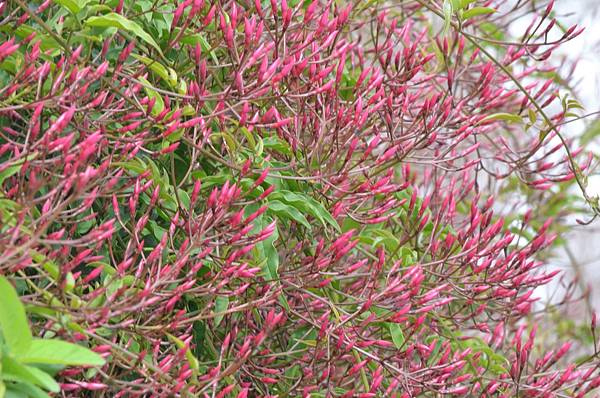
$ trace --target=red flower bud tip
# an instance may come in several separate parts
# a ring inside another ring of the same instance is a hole
[[[76,109],[73,104],[69,109],[60,116],[50,127],[46,132],[46,135],[50,136],[51,134],[56,133],[60,133],[68,124],[71,120],[74,114]]]
[[[166,154],[174,152],[179,146],[180,144],[180,142],[176,142],[172,144],[165,148],[160,151],[160,154]]]
[[[252,187],[252,189],[256,188],[256,187],[264,182],[267,177],[269,172],[269,168],[265,168],[267,169],[263,170],[258,179],[257,179]]]
[[[544,10],[543,18],[545,18],[549,16],[554,6],[555,0],[550,0],[547,6],[546,7],[545,12]]]
[[[274,190],[275,188],[275,186],[271,185],[273,186],[270,186],[259,196],[257,200],[262,200],[269,196]]]

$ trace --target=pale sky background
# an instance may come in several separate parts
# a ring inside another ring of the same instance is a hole
[[[579,98],[585,108],[585,113],[600,111],[600,0],[556,0],[555,9],[561,20],[571,24],[576,23],[586,28],[583,34],[574,40],[566,44],[557,51],[555,62],[560,62],[563,55],[569,60],[578,62],[574,76],[574,81]],[[568,242],[566,249],[560,251],[558,258],[551,262],[551,267],[573,272],[575,262],[583,277],[581,279],[584,284],[589,284],[592,290],[592,304],[597,312],[600,312],[600,220],[588,226],[578,226],[566,237]],[[600,194],[600,174],[590,178],[589,182],[588,193],[592,195]],[[585,122],[578,122],[569,125],[566,133],[579,134],[585,129]],[[540,296],[547,298],[558,287],[554,284],[539,290]],[[595,151],[596,156],[600,155],[600,141],[595,146],[590,148]],[[515,34],[524,27],[514,26]]]

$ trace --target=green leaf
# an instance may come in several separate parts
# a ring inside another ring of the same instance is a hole
[[[400,256],[402,259],[402,264],[405,266],[411,265],[416,262],[418,257],[417,253],[413,250],[407,247],[403,247],[400,251]]]
[[[468,5],[472,3],[477,0],[460,0],[460,8],[464,9],[469,6]]]
[[[292,149],[288,143],[276,136],[268,137],[263,139],[263,144],[264,148],[276,151],[281,153],[285,155],[291,156],[293,154]]]
[[[240,130],[244,135],[249,145],[250,145],[250,149],[255,152],[256,152],[256,141],[253,135],[247,128],[242,126],[241,128],[240,126]]]
[[[146,65],[151,71],[157,75],[163,80],[171,87],[176,88],[178,79],[176,72],[172,68],[168,68],[163,65],[157,61],[141,55],[137,54],[132,54],[132,56]]]
[[[56,364],[75,366],[100,366],[104,365],[105,361],[101,356],[86,348],[78,345],[63,341],[44,339],[33,339],[27,351],[23,354],[18,355],[17,358],[21,363],[33,363]]]
[[[528,108],[528,114],[529,120],[532,125],[536,123],[537,119],[537,115],[534,110],[530,108],[529,110]]]
[[[19,383],[15,384],[10,384],[7,389],[6,394],[3,398],[49,398],[51,397],[42,390],[34,385],[29,383]]]
[[[506,121],[510,123],[522,123],[523,121],[522,117],[518,115],[514,114],[506,113],[495,113],[497,114],[493,114],[489,115],[482,120],[482,122],[486,121],[495,120],[499,120]]]
[[[496,10],[492,8],[488,7],[474,7],[472,8],[467,10],[463,12],[462,16],[463,20],[466,20],[477,16],[491,14],[495,12],[496,12]]]
[[[291,206],[285,204],[277,200],[268,202],[268,208],[269,212],[273,213],[278,216],[287,218],[295,221],[304,226],[308,229],[311,229],[311,225],[302,213],[301,213],[295,208]]]
[[[376,229],[372,231],[373,238],[374,236],[373,242],[373,246],[376,246],[382,243],[388,252],[396,252],[400,243],[398,239],[389,230],[385,229]]]
[[[278,267],[279,269],[279,254],[277,250],[274,245],[275,242],[279,237],[277,228],[276,227],[273,233],[267,240],[263,241],[264,253],[266,257],[267,261],[267,274],[270,280],[278,280],[279,278]]]
[[[336,231],[341,232],[341,229],[338,223],[322,204],[307,195],[295,192],[284,190],[280,190],[270,195],[271,200],[278,200],[294,207],[301,211],[302,211],[311,215],[321,222],[324,226],[328,224],[334,227]]]
[[[41,44],[40,48],[44,51],[49,50],[55,50],[61,48],[58,42],[52,37],[44,34],[36,30],[30,26],[25,24],[21,24],[15,29],[13,29],[14,34],[21,38],[25,38],[35,32],[37,38],[41,40]]]
[[[279,236],[277,227],[275,227],[273,234],[268,238],[257,244],[255,249],[257,253],[261,268],[264,274],[269,280],[274,281],[279,279],[278,269],[279,267],[279,254],[274,245]],[[272,221],[270,217],[266,217],[260,216],[255,222],[253,232],[253,234],[263,229]],[[253,206],[248,206],[246,210],[250,212],[255,210],[259,207],[255,205]]]
[[[27,156],[25,160],[22,159],[17,161],[16,163],[9,166],[0,171],[0,187],[6,179],[18,173],[25,161],[29,161],[35,158],[37,154],[29,154],[31,155]]]
[[[165,105],[162,96],[158,94],[155,90],[151,88],[152,86],[150,82],[143,77],[139,77],[139,79],[143,84],[144,89],[149,99],[155,99],[155,103],[152,109],[152,115],[155,116],[159,115],[164,109]]]
[[[52,0],[56,3],[64,7],[70,11],[71,13],[76,14],[84,8],[89,0]]]
[[[162,51],[154,39],[146,32],[143,29],[140,25],[135,22],[130,20],[119,14],[112,12],[102,16],[93,16],[87,19],[84,23],[88,26],[97,27],[114,27],[132,33],[156,49],[162,55]]]
[[[32,341],[32,337],[23,305],[20,300],[16,291],[10,283],[5,277],[0,276],[0,328],[5,341],[12,353],[16,355],[26,352],[29,348]]]
[[[27,366],[20,364],[9,356],[4,356],[2,359],[2,376],[4,380],[9,380],[15,382],[31,383],[52,392],[59,392],[60,388],[58,384],[51,376],[39,369],[32,366]]]
[[[397,349],[399,349],[404,345],[405,341],[405,337],[402,330],[400,325],[396,323],[391,323],[390,321],[387,325],[394,344]]]
[[[34,250],[30,250],[30,255],[33,261],[37,264],[41,264],[43,268],[54,282],[59,282],[60,273],[59,266],[55,262],[48,258],[44,255]],[[73,290],[75,282],[74,277],[70,271],[65,277],[65,292],[70,292]]]
[[[168,337],[172,340],[179,349],[183,349],[186,348],[185,356],[190,366],[193,370],[198,370],[199,368],[199,363],[197,359],[192,352],[186,345],[182,340],[168,333],[166,333]]]
[[[225,314],[222,314],[228,309],[229,301],[229,297],[227,296],[218,296],[215,300],[215,313],[217,314],[214,319],[215,326],[218,326],[221,322],[224,317]]]
[[[219,64],[218,59],[214,51],[209,43],[202,33],[196,33],[194,34],[184,35],[179,41],[183,44],[193,45],[200,44],[203,53],[209,53],[212,59],[215,64]],[[174,33],[177,35],[180,29],[176,28]]]
[[[145,171],[147,170],[147,166],[140,158],[136,158],[132,160],[127,162],[113,162],[112,164],[115,166],[121,167],[127,170],[132,171],[137,174],[141,174]]]
[[[443,343],[443,339],[438,338],[433,350],[431,352],[428,357],[428,361],[427,362],[430,367],[437,360],[437,356],[441,348]]]
[[[237,153],[238,151],[239,144],[235,138],[234,136],[227,132],[223,131],[221,132],[213,133],[210,138],[217,137],[222,137],[227,146],[227,147],[231,152],[232,153]]]
[[[1,171],[0,172],[0,187],[4,181],[15,174],[19,171],[22,165],[21,164],[17,164],[17,165],[8,166],[8,167]]]

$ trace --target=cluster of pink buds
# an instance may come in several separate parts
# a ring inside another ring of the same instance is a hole
[[[573,205],[563,200],[571,185],[585,186],[584,173],[592,169],[593,157],[562,131],[580,105],[559,91],[561,68],[546,65],[554,50],[583,31],[576,26],[562,30],[554,16],[554,1],[531,2],[531,22],[521,38],[490,40],[488,13],[506,8],[503,1],[392,2],[388,4],[316,0],[135,2],[124,0],[98,5],[45,1],[36,6],[17,0],[0,5],[0,53],[0,273],[23,282],[24,300],[39,310],[31,323],[40,337],[47,331],[88,346],[108,361],[100,371],[67,368],[58,374],[63,396],[102,395],[121,397],[417,397],[422,396],[585,397],[600,386],[600,366],[594,354],[585,361],[573,362],[574,343],[545,347],[536,323],[536,289],[558,277],[546,268],[545,258]],[[499,31],[506,31],[519,7],[493,15]],[[449,26],[437,36],[432,34],[433,18]]]

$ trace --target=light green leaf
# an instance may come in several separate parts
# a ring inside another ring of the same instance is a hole
[[[390,321],[387,325],[394,344],[397,349],[401,349],[405,342],[405,337],[402,330],[400,325],[396,323],[391,323]]]
[[[482,122],[493,120],[499,120],[506,121],[510,123],[522,123],[523,121],[521,116],[515,114],[505,113],[495,113],[497,114],[493,114],[489,115],[482,120]]]
[[[451,0],[452,6],[453,6],[453,10],[457,11],[466,9],[470,4],[476,1],[477,0]]]
[[[536,112],[532,109],[528,109],[528,114],[529,120],[531,124],[535,124],[537,120],[537,116]]]
[[[20,169],[22,165],[21,164],[17,164],[17,165],[8,166],[8,167],[1,171],[0,172],[0,187],[4,181],[8,178],[16,174]]]
[[[59,267],[53,260],[49,259],[44,255],[34,250],[30,250],[30,255],[33,261],[37,264],[41,264],[43,268],[54,282],[59,282],[60,272]],[[74,277],[70,271],[65,277],[65,292],[70,292],[73,290],[75,282]]]
[[[402,264],[405,266],[411,265],[417,261],[418,256],[416,252],[408,247],[402,247],[400,251],[400,256],[402,260]]]
[[[42,390],[34,385],[29,383],[18,383],[16,384],[10,384],[6,391],[4,398],[49,398],[51,397]]]
[[[71,13],[76,14],[83,9],[89,0],[54,0],[54,2],[64,7],[70,11]]]
[[[465,9],[470,4],[476,1],[477,0],[460,0],[460,8]]]
[[[180,80],[176,87],[179,94],[184,95],[187,93],[188,88],[187,84],[184,80]],[[171,77],[175,76],[175,80],[177,78],[174,70],[172,69],[169,70],[174,73],[171,74]]]
[[[229,301],[229,297],[227,296],[218,296],[215,300],[215,313],[217,314],[214,319],[215,326],[218,326],[221,322],[224,317],[225,314],[222,314],[228,309]]]
[[[105,362],[101,356],[86,348],[78,345],[63,341],[46,339],[33,339],[27,351],[23,354],[18,355],[17,358],[21,363],[34,363],[55,364],[77,366],[102,366]]]
[[[25,161],[29,161],[35,158],[37,154],[31,154],[26,157],[26,159],[21,159],[16,162],[16,163],[9,166],[0,171],[0,187],[4,181],[8,178],[18,173]]]
[[[578,101],[573,99],[569,99],[566,103],[567,105],[567,109],[579,109],[583,110],[585,109]]]
[[[488,7],[474,7],[472,8],[467,10],[463,12],[462,16],[463,20],[466,20],[477,16],[491,14],[495,12],[496,12],[496,10],[492,8]]]
[[[197,359],[192,352],[181,339],[168,333],[166,333],[168,337],[172,340],[179,349],[183,349],[186,348],[185,356],[190,366],[193,370],[198,370],[199,368],[199,363]]]
[[[2,376],[4,380],[9,380],[15,382],[31,383],[52,392],[59,392],[60,388],[58,384],[51,376],[39,369],[31,366],[26,366],[20,364],[9,356],[4,356],[2,359]]]
[[[162,54],[162,51],[154,39],[146,32],[143,29],[140,25],[135,22],[130,20],[119,14],[112,12],[102,16],[93,16],[87,19],[85,23],[87,26],[100,27],[114,27],[132,33],[156,49]]]
[[[17,293],[6,277],[0,276],[0,328],[5,341],[12,354],[17,355],[26,352],[29,348],[32,341],[32,337],[23,305],[20,300]]]

